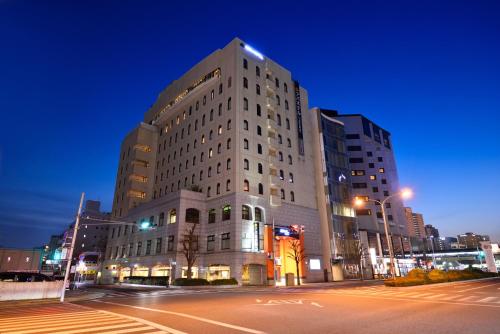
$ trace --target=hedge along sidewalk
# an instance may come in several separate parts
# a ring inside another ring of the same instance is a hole
[[[208,290],[215,290],[220,288],[225,289],[231,288],[236,289],[241,288],[245,288],[245,287],[239,284],[237,285],[195,285],[187,286],[171,285],[167,288],[170,289],[183,289],[190,290],[188,289],[195,290],[201,289]]]
[[[383,285],[389,288],[429,288],[439,286],[444,286],[462,284],[472,282],[482,281],[493,280],[497,279],[500,280],[500,276],[498,277],[490,277],[474,279],[466,279],[449,282],[431,283],[427,283],[415,285],[403,286],[395,286]]]

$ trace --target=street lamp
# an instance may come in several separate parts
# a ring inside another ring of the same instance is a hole
[[[367,198],[362,199],[356,196],[354,204],[359,207],[364,205],[365,201],[370,201],[380,205],[381,207],[384,225],[385,234],[389,250],[390,262],[390,267],[392,279],[395,279],[395,273],[394,254],[392,244],[392,240],[389,239],[389,233],[387,220],[385,210],[385,204],[388,200],[397,196],[401,196],[401,198],[406,199],[412,197],[413,194],[411,189],[405,188],[400,191],[391,195],[386,197],[385,199],[381,201]]]

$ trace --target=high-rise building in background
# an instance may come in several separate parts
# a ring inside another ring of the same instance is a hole
[[[458,239],[453,237],[439,237],[438,240],[438,245],[437,249],[441,251],[451,250],[455,247],[452,247],[458,243]]]
[[[313,108],[311,112],[313,119],[313,137],[315,141],[314,147],[315,153],[316,185],[319,211],[322,229],[322,242],[324,258],[333,263],[333,279],[336,280],[352,276],[358,277],[358,266],[360,262],[357,258],[359,244],[358,231],[353,206],[353,199],[351,185],[351,171],[348,160],[349,160],[346,149],[344,124],[336,119],[337,111]],[[337,264],[344,270],[342,274],[336,270]]]
[[[458,243],[465,246],[465,248],[470,249],[476,248],[480,247],[480,242],[483,241],[489,241],[490,239],[488,235],[481,235],[470,232],[468,232],[457,236],[458,239]]]
[[[393,148],[389,132],[383,129],[362,115],[356,114],[340,114],[335,118],[343,123],[346,133],[347,153],[351,170],[352,195],[365,200],[371,199],[380,201],[401,191],[398,176]],[[386,270],[388,261],[388,244],[385,236],[382,212],[380,206],[367,200],[363,208],[356,208],[356,214],[358,223],[360,239],[373,255],[378,256],[377,263],[370,264],[380,272]],[[403,257],[403,252],[409,252],[410,248],[404,206],[400,196],[395,196],[386,202],[385,209],[394,251],[396,256]],[[397,267],[406,272],[408,264],[404,259],[400,259]],[[375,256],[371,256],[372,261]]]
[[[275,279],[284,281],[285,273],[295,273],[295,264],[287,254],[293,241],[298,239],[308,258],[300,263],[301,276],[309,281],[323,280],[323,270],[329,267],[322,257],[318,211],[316,203],[311,119],[308,114],[307,93],[286,69],[237,38],[226,46],[212,53],[163,90],[140,124],[126,136],[122,142],[113,203],[113,216],[130,224],[112,228],[109,234],[104,279],[122,280],[130,276],[155,276],[186,277],[188,268],[182,247],[189,227],[195,226],[196,245],[199,255],[193,269],[194,276],[211,279],[235,277],[241,283],[264,284]],[[154,229],[140,230],[138,226],[152,224]]]
[[[411,208],[409,207],[405,207],[405,212],[407,224],[408,232],[409,237],[424,238],[426,237],[423,215],[422,214],[413,212]]]

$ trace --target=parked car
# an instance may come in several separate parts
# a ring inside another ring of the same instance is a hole
[[[24,272],[1,272],[0,275],[0,281],[7,282],[34,282],[51,281],[55,280],[53,278],[43,274],[38,273]]]

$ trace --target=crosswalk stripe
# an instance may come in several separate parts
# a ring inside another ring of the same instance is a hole
[[[449,300],[461,298],[464,296],[462,295],[450,295],[448,296],[440,299],[443,300]]]
[[[92,328],[92,331],[97,330],[103,330],[119,328],[128,327],[135,327],[140,326],[143,328],[145,327],[141,324],[136,323],[132,323],[128,320],[127,323],[114,325],[104,326],[96,328]],[[89,328],[86,328],[82,329],[78,329],[66,331],[52,332],[50,333],[53,334],[65,334],[84,333],[88,333]]]
[[[91,323],[97,320],[102,320],[109,321],[115,319],[111,316],[105,316],[99,315],[101,316],[85,316],[85,318],[67,318],[63,319],[55,318],[52,315],[45,320],[40,319],[38,320],[18,322],[6,323],[4,324],[3,329],[13,328],[20,329],[26,328],[35,327],[47,324],[52,325],[69,324],[73,324],[77,321],[82,324],[90,322]]]
[[[446,294],[436,294],[438,295],[433,295],[425,297],[423,298],[429,299],[433,299],[438,298],[444,296],[446,296]]]
[[[44,315],[29,316],[17,317],[13,317],[5,319],[0,319],[0,324],[6,322],[17,321],[21,321],[34,319],[40,319],[47,318],[45,317],[52,315],[49,313]],[[72,318],[70,317],[78,316],[84,314],[99,314],[99,312],[95,311],[81,311],[79,312],[73,312],[65,314],[52,314],[55,316],[63,318]]]
[[[124,329],[112,331],[98,332],[95,334],[117,334],[130,333],[139,331],[150,330],[155,329],[155,328],[150,326],[146,326],[146,327],[133,328],[129,329]],[[167,333],[162,331],[161,331],[159,332],[155,332],[158,333]]]
[[[477,301],[479,302],[489,302],[493,300],[497,299],[497,297],[487,297],[485,298],[484,298],[480,300]]]
[[[467,301],[471,299],[477,297],[475,296],[467,296],[467,297],[456,300],[459,301]]]
[[[65,329],[79,328],[86,327],[82,330],[88,330],[91,325],[93,330],[95,327],[95,322],[93,323],[89,323],[72,325],[62,324],[58,324],[54,326],[48,325],[46,329],[51,329],[51,333],[55,333],[52,330]],[[40,332],[40,327],[33,329],[28,329],[34,327],[32,326],[26,328],[22,326],[18,326],[17,328],[12,328],[8,330],[12,330],[4,333],[7,334],[24,334]],[[115,320],[107,321],[107,323],[120,323],[124,324],[128,326],[133,324],[129,320],[123,319],[117,319]],[[98,328],[101,329],[103,328]]]

